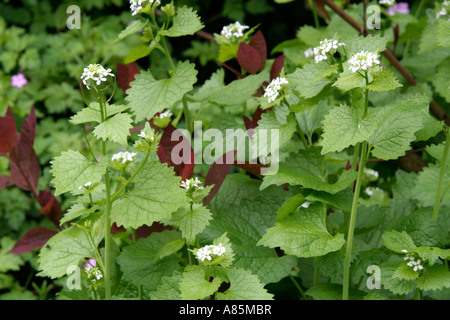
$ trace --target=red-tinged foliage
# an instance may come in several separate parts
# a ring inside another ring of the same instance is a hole
[[[261,58],[261,62],[258,71],[262,71],[264,68],[266,63],[267,57],[267,45],[264,37],[261,31],[259,29],[252,38],[249,43],[249,45],[256,49],[259,53]]]
[[[134,81],[134,79],[135,75],[140,73],[140,71],[136,63],[132,62],[132,63],[125,65],[118,63],[117,64],[117,78],[119,85],[125,93],[130,87],[130,82]]]
[[[234,163],[234,159],[236,155],[237,151],[235,150],[231,150],[226,153],[221,157],[218,158],[212,165],[207,174],[205,178],[205,186],[214,185],[207,197],[204,198],[203,202],[205,206],[209,203],[218,191],[220,187],[228,173],[231,167]],[[229,160],[232,159],[232,161]]]
[[[0,117],[0,154],[8,154],[13,151],[16,140],[16,126],[14,118],[12,112],[9,107],[7,113],[5,117]]]
[[[16,254],[26,253],[35,249],[42,248],[49,239],[59,232],[56,230],[45,227],[36,227],[29,230],[22,238],[17,241],[15,245],[11,251],[11,253]]]
[[[249,45],[241,41],[237,54],[237,60],[240,66],[246,71],[251,74],[256,74],[260,70],[261,62],[261,57],[259,51],[250,45]]]
[[[36,128],[36,117],[34,107],[32,107],[29,115],[25,118],[19,134],[14,121],[14,117],[10,108],[5,117],[0,117],[1,134],[0,137],[0,145],[9,157],[10,176],[0,176],[0,189],[10,186],[16,186],[26,191],[30,191],[41,206],[41,213],[60,230],[59,222],[62,217],[62,211],[59,203],[49,190],[41,190],[38,195],[37,187],[40,175],[40,167],[38,158],[33,147],[35,138]],[[24,253],[43,246],[58,230],[41,227],[37,227],[27,232],[17,243],[11,253]]]
[[[48,190],[44,190],[39,192],[38,200],[41,206],[40,212],[59,229],[61,229],[59,222],[63,216],[61,208],[59,203],[53,194]]]
[[[279,77],[280,74],[284,66],[285,56],[283,55],[279,55],[281,56],[277,57],[273,64],[271,68],[270,75],[270,79],[272,80],[278,77]]]
[[[172,141],[172,135],[177,129],[170,123],[164,130],[160,141],[159,146],[157,153],[162,164],[163,163],[167,163],[169,167],[173,167],[175,172],[177,176],[181,176],[184,168],[187,162],[183,163],[175,164],[172,160],[171,154],[174,147],[181,143],[190,143],[180,135],[179,141]],[[185,146],[185,148],[180,148],[183,150],[189,149],[193,150],[190,145],[189,146]],[[190,156],[188,157],[192,158],[192,151]]]

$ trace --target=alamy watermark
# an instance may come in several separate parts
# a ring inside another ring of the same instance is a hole
[[[66,12],[66,13],[70,15],[67,19],[66,22],[67,28],[72,30],[73,29],[80,29],[81,27],[81,11],[79,6],[75,5],[71,5],[67,7]]]
[[[171,155],[172,162],[177,165],[180,164],[200,164],[204,163],[210,165],[214,163],[221,164],[256,164],[258,163],[262,165],[260,172],[261,175],[269,175],[277,173],[279,165],[280,134],[278,129],[254,129],[244,130],[239,128],[222,130],[211,128],[203,131],[203,125],[201,121],[194,121],[194,133],[192,139],[189,131],[185,129],[178,129],[173,132],[171,136],[171,142],[178,142],[172,150]],[[191,156],[191,147],[195,155],[193,160]],[[233,150],[237,153],[228,152]]]

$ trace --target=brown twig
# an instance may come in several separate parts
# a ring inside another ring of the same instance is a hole
[[[366,36],[370,34],[367,30],[351,17],[341,8],[335,4],[333,0],[324,0],[327,6],[329,7],[342,18],[363,35]],[[404,68],[395,56],[390,50],[387,49],[381,53],[386,57],[386,59],[390,62],[394,68],[396,68],[409,84],[413,86],[417,86],[417,80],[410,74],[408,70]],[[443,109],[433,100],[430,103],[430,112],[434,115],[440,120],[444,121],[448,125],[450,125],[450,119]]]

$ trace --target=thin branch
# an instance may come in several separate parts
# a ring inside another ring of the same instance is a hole
[[[331,9],[363,35],[366,36],[370,34],[366,29],[357,22],[345,12],[345,11],[335,4],[333,0],[324,0],[325,2]],[[386,58],[399,72],[406,80],[410,85],[415,86],[417,85],[417,81],[401,64],[391,51],[387,49],[381,53],[386,57]],[[446,125],[450,125],[450,119],[443,109],[433,100],[430,103],[430,109],[432,114],[436,116],[440,120],[445,121]]]

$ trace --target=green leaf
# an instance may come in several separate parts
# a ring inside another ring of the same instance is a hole
[[[359,143],[364,141],[368,141],[377,128],[376,125],[376,118],[374,113],[370,112],[364,117],[361,120],[358,115],[358,111],[355,107],[351,107],[344,105],[334,108],[324,117],[323,124],[322,145],[323,147],[321,153],[324,154],[331,152],[338,152],[350,146],[354,146]]]
[[[258,243],[258,245],[264,245],[272,248],[279,247],[287,254],[294,255],[298,257],[317,257],[340,249],[345,244],[344,235],[339,233],[333,236],[328,231],[326,225],[326,208],[322,203],[311,204],[308,208],[300,208],[296,211],[282,220],[276,222],[275,226],[269,229],[263,237]]]
[[[19,255],[10,253],[11,249],[16,245],[14,240],[7,237],[3,237],[0,242],[0,272],[5,273],[9,271],[16,271],[20,270],[20,267],[24,262]]]
[[[181,300],[180,294],[180,290],[179,285],[182,279],[182,275],[180,272],[176,272],[171,276],[166,276],[161,278],[161,284],[156,290],[149,293],[151,300]]]
[[[352,73],[354,72],[348,73],[345,72],[340,74],[339,78],[334,82],[332,86],[337,88],[343,91],[348,91],[357,88],[364,88],[366,87],[366,83],[364,77],[359,73]]]
[[[315,106],[311,109],[305,111],[301,113],[296,113],[295,116],[301,130],[308,136],[310,141],[312,140],[312,136],[314,132],[319,131],[322,127],[322,121],[325,115],[329,112],[331,108],[326,101],[321,101]]]
[[[450,257],[450,249],[442,249],[437,247],[433,247],[421,246],[411,251],[417,253],[420,257],[422,259],[427,261],[429,265],[433,265],[440,259],[444,260],[448,260]]]
[[[426,267],[425,273],[418,278],[416,282],[418,288],[425,291],[434,290],[440,290],[444,288],[450,288],[450,272],[446,266],[442,264],[434,264],[436,265]]]
[[[209,209],[205,207],[201,204],[194,204],[192,210],[182,207],[172,214],[170,221],[170,225],[172,225],[180,229],[184,238],[185,238],[188,245],[194,245],[197,235],[205,229],[209,222],[212,218],[212,214]]]
[[[284,107],[288,114],[282,114],[280,106],[276,106],[274,109],[262,114],[254,133],[252,137],[252,155],[254,158],[262,156],[266,156],[272,153],[272,151],[279,150],[289,141],[296,130],[297,123],[294,115],[290,114],[286,107]]]
[[[217,292],[215,296],[217,300],[273,300],[273,295],[267,292],[268,291],[264,288],[264,284],[260,281],[258,277],[247,270],[243,269],[237,269],[233,268],[227,270],[227,276],[229,280],[230,286],[224,293]]]
[[[322,91],[324,87],[333,81],[327,77],[317,77],[317,75],[329,67],[329,63],[323,61],[318,63],[313,62],[305,64],[302,68],[298,68],[292,73],[287,75],[288,80],[290,84],[294,85],[294,91],[300,96],[306,98],[311,98],[317,95]]]
[[[333,194],[343,190],[352,184],[356,176],[356,172],[353,170],[348,170],[344,171],[335,183],[331,183],[327,180],[327,176],[324,174],[325,168],[324,156],[320,155],[320,149],[314,148],[310,148],[307,150],[300,150],[279,164],[278,172],[272,175],[265,175],[262,183],[260,187],[262,190],[269,186],[274,184],[279,186],[287,183],[291,185],[300,185],[306,188],[327,192]]]
[[[105,141],[108,139],[114,142],[116,142],[123,146],[127,146],[128,144],[127,138],[130,134],[130,129],[133,128],[132,123],[133,121],[130,114],[124,113],[119,113],[108,119],[96,126],[93,132],[94,136]]]
[[[156,80],[150,72],[143,72],[135,76],[135,80],[130,84],[131,88],[127,90],[127,95],[126,99],[129,103],[131,109],[136,117],[136,122],[143,120],[146,118],[150,119],[158,112],[171,107],[177,101],[182,99],[183,95],[193,89],[193,85],[196,81],[197,72],[194,65],[186,61],[184,62],[179,62],[173,75],[167,79]]]
[[[427,98],[423,96],[417,96],[402,101],[396,102],[393,105],[375,109],[377,120],[377,129],[368,143],[373,147],[372,155],[380,159],[388,160],[395,159],[404,155],[406,150],[410,148],[410,143],[415,140],[415,132],[423,128],[423,120],[425,115],[428,114],[429,102]]]
[[[345,50],[347,54],[349,60],[353,55],[362,51],[367,51],[373,53],[378,53],[382,52],[386,49],[386,45],[388,40],[386,37],[380,37],[379,35],[373,36],[372,35],[364,36],[358,35],[350,39],[345,42]]]
[[[225,73],[224,69],[219,69],[214,73],[212,74],[210,79],[206,80],[204,84],[193,94],[192,98],[196,101],[201,101],[207,99],[215,94],[225,87],[224,81]]]
[[[387,231],[382,235],[383,245],[388,248],[388,249],[397,253],[405,254],[404,250],[407,250],[409,252],[417,248],[412,239],[404,230],[402,233],[395,231]]]
[[[449,20],[439,19],[438,32],[437,36],[438,38],[438,44],[443,47],[450,47],[450,22]]]
[[[150,46],[146,44],[141,44],[135,47],[127,54],[123,60],[124,65],[125,64],[130,64],[130,63],[147,56],[152,52],[157,43],[154,39],[152,42],[153,46]]]
[[[432,82],[434,86],[434,87],[441,97],[442,96],[445,100],[446,102],[450,103],[450,92],[449,88],[450,82],[450,59],[446,59],[445,62],[438,66],[436,72],[433,77]]]
[[[342,300],[342,293],[343,289],[342,285],[333,283],[320,283],[316,284],[304,292],[306,295],[311,297],[315,300]],[[353,288],[349,288],[349,299],[354,300],[362,300],[364,294],[363,292]]]
[[[176,37],[187,35],[191,35],[204,27],[204,26],[197,14],[198,13],[191,8],[185,6],[178,8],[175,16],[173,19],[173,25],[167,30],[162,31],[163,36]]]
[[[277,282],[289,274],[292,266],[296,264],[294,257],[288,256],[278,257],[273,249],[257,246],[257,242],[261,239],[267,228],[271,227],[275,222],[277,210],[291,194],[274,187],[260,192],[258,188],[259,182],[236,173],[227,177],[218,192],[209,205],[213,214],[213,219],[210,224],[199,237],[200,243],[210,245],[212,241],[216,242],[226,233],[234,253],[233,260],[233,267],[246,269],[257,275],[265,283]]]
[[[414,269],[412,267],[408,266],[406,262],[402,262],[399,266],[395,271],[393,275],[393,278],[397,278],[405,280],[413,280],[418,278],[419,274],[418,272],[414,271]]]
[[[216,292],[219,288],[222,282],[222,280],[218,277],[214,277],[213,281],[209,281],[209,276],[207,279],[204,267],[200,266],[193,265],[187,266],[184,272],[179,286],[181,291],[180,296],[182,300],[194,300],[203,299],[210,296]]]
[[[119,35],[115,41],[116,42],[125,38],[133,34],[134,34],[145,27],[147,24],[147,20],[146,22],[140,21],[142,20],[138,20],[131,23],[122,31],[121,31]]]
[[[421,205],[426,206],[433,206],[434,204],[437,192],[437,187],[439,179],[441,167],[440,164],[435,164],[431,163],[426,167],[417,175],[417,182],[412,191],[414,198],[418,200]],[[450,193],[444,187],[441,191],[440,199],[442,204],[448,204],[450,199]],[[443,180],[443,186],[449,185],[450,181],[450,171],[445,169]]]
[[[44,247],[40,251],[38,260],[40,273],[38,275],[43,277],[47,276],[51,278],[59,278],[66,275],[68,267],[73,266],[78,266],[81,260],[88,258],[94,258],[96,257],[94,245],[90,239],[86,231],[75,225],[61,231],[51,238]]]
[[[240,104],[245,102],[251,98],[263,84],[263,82],[268,80],[269,74],[268,67],[261,72],[257,74],[249,75],[242,79],[234,80],[224,87],[208,97],[208,101],[215,104],[223,106],[230,106]]]
[[[82,109],[78,113],[71,117],[70,122],[74,124],[81,124],[85,123],[94,122],[101,123],[102,121],[100,108],[98,102],[91,102],[89,106]],[[124,111],[128,109],[129,107],[125,105],[117,105],[113,104],[113,105],[106,104],[107,116],[109,117]]]
[[[175,176],[173,169],[168,167],[158,161],[148,161],[143,166],[141,170],[134,180],[134,188],[123,195],[112,204],[111,221],[116,222],[118,226],[122,225],[126,228],[131,227],[135,229],[145,224],[149,226],[154,222],[169,218],[170,214],[186,204],[188,200],[184,190],[180,188],[180,178]]]
[[[172,241],[181,240],[181,234],[174,230],[163,230],[165,231],[152,233],[149,237],[141,238],[130,246],[126,246],[118,257],[117,262],[120,266],[124,278],[130,281],[137,286],[142,285],[151,290],[155,290],[161,283],[161,278],[167,276],[172,276],[174,272],[179,271],[180,268],[176,254],[164,255],[161,254],[161,248]]]
[[[105,172],[107,164],[106,160],[102,159],[97,163],[88,160],[77,151],[69,150],[61,153],[61,156],[55,158],[51,163],[52,166],[50,170],[54,177],[52,181],[55,188],[55,197],[63,193],[76,190],[88,182],[100,182]]]
[[[369,90],[374,91],[386,91],[393,90],[397,88],[402,86],[395,77],[393,73],[386,69],[381,68],[377,70],[373,72],[372,71],[373,80],[367,87]]]
[[[382,287],[391,291],[395,294],[399,294],[404,295],[411,293],[416,287],[416,280],[411,280],[401,279],[397,277],[393,277],[399,265],[399,262],[390,262],[392,263],[387,263],[379,265],[380,269],[381,281]]]

